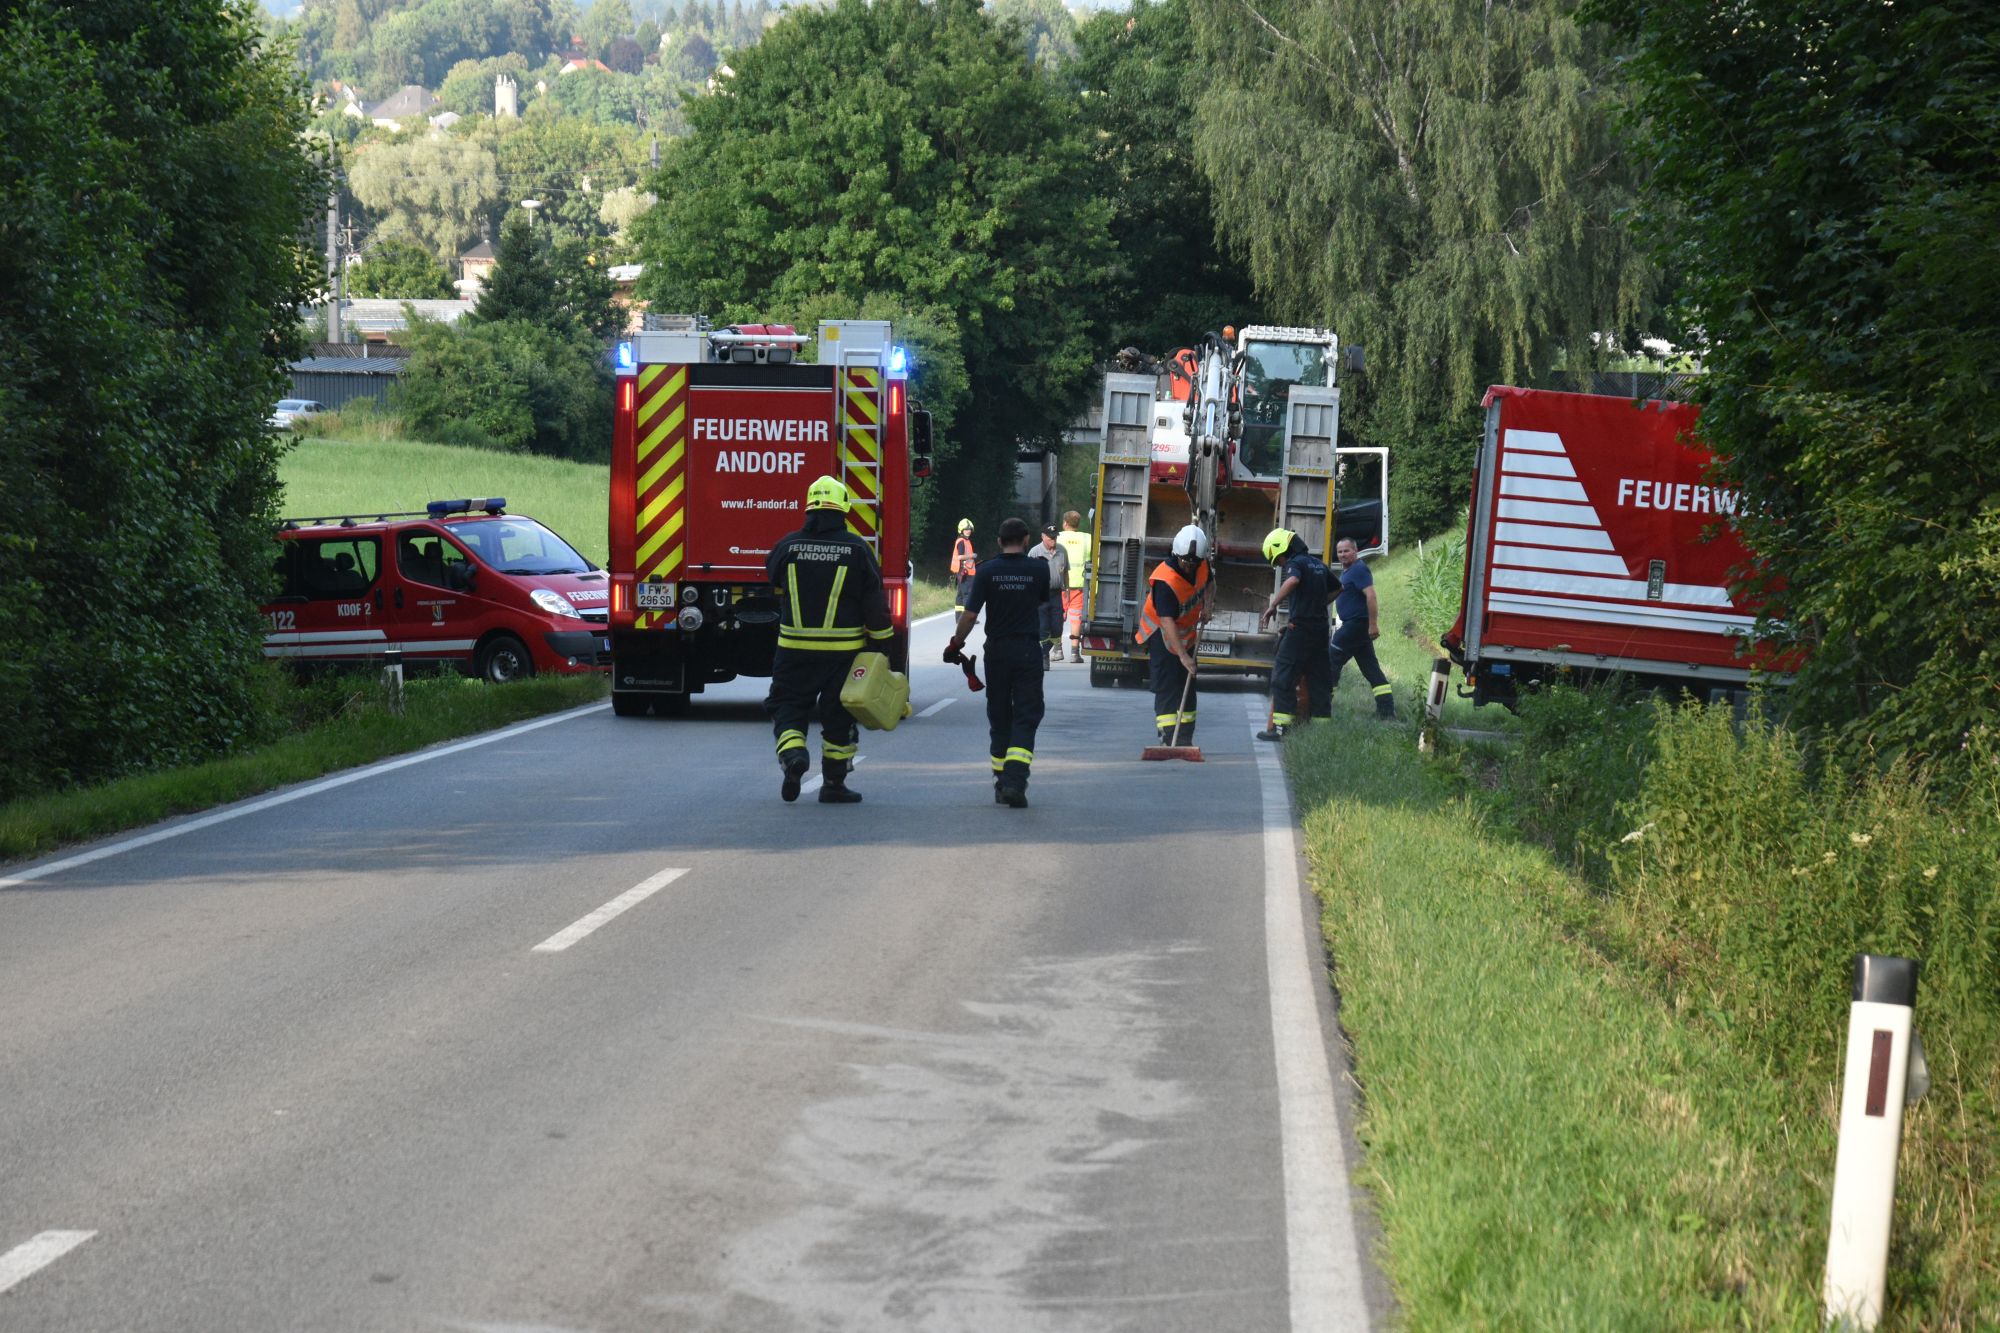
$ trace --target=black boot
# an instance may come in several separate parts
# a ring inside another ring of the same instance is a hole
[[[863,798],[858,792],[854,792],[846,786],[844,781],[827,780],[822,784],[818,797],[819,803],[830,804],[849,804],[861,802]]]
[[[799,796],[803,779],[809,767],[809,759],[804,750],[794,749],[787,752],[780,760],[783,773],[781,796],[785,802],[794,802]]]
[[[997,788],[996,794],[999,801],[1012,808],[1025,808],[1028,803],[1025,791],[1023,787],[1002,782]]]
[[[1375,701],[1378,721],[1389,722],[1395,722],[1399,720],[1396,713],[1393,696],[1387,693],[1375,695]]]
[[[1282,724],[1274,723],[1266,730],[1257,734],[1256,738],[1262,741],[1277,742],[1284,740],[1289,730],[1288,724]]]

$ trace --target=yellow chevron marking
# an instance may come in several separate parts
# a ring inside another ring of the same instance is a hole
[[[872,426],[879,421],[880,408],[871,395],[864,392],[850,391],[847,398],[847,416],[849,425],[863,424]]]
[[[645,506],[638,517],[636,531],[644,531],[663,513],[678,502],[684,490],[684,478],[678,476],[673,478],[659,496]]]
[[[664,523],[641,547],[637,555],[636,563],[642,576],[659,571],[647,567],[653,556],[679,533],[685,524],[685,511],[676,511],[667,517]]]
[[[645,467],[651,453],[658,448],[665,439],[678,433],[686,415],[686,407],[684,403],[678,405],[639,442],[636,455],[639,464]]]
[[[668,367],[664,364],[656,364],[643,367],[639,370],[638,380],[639,387],[643,390],[649,387]]]
[[[668,472],[678,468],[685,454],[685,442],[677,440],[659,459],[647,467],[637,486],[636,494],[643,495],[648,491]]]

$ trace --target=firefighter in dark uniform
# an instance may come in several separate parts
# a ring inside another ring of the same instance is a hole
[[[893,631],[879,568],[868,546],[845,527],[851,500],[843,483],[824,475],[808,487],[805,527],[779,541],[767,558],[766,569],[784,604],[766,709],[772,720],[782,774],[781,796],[787,803],[796,800],[809,765],[806,730],[815,713],[821,725],[823,782],[818,800],[831,804],[857,803],[863,798],[845,785],[859,742],[857,724],[840,702],[840,693],[856,654],[866,647],[889,652]]]
[[[1311,553],[1302,539],[1289,529],[1277,528],[1268,533],[1261,548],[1266,559],[1282,567],[1284,579],[1259,616],[1259,630],[1275,616],[1278,607],[1290,598],[1288,620],[1279,640],[1271,680],[1272,702],[1271,726],[1257,737],[1266,741],[1281,741],[1296,722],[1297,688],[1302,674],[1306,682],[1311,717],[1330,718],[1333,675],[1328,655],[1330,628],[1328,604],[1333,594],[1331,573],[1327,565]]]
[[[1205,611],[1211,577],[1207,534],[1198,526],[1190,524],[1179,530],[1173,539],[1169,559],[1161,562],[1151,573],[1148,596],[1142,601],[1136,639],[1149,650],[1151,668],[1150,681],[1156,701],[1156,724],[1162,745],[1191,745],[1196,716],[1194,636]]]
[[[966,590],[965,606],[943,656],[946,662],[961,661],[963,645],[982,609],[986,612],[987,700],[995,800],[1014,808],[1024,808],[1036,731],[1044,715],[1044,677],[1046,661],[1040,638],[1040,611],[1052,594],[1049,563],[1026,555],[1030,529],[1022,519],[1009,517],[998,527],[1000,553],[980,563]]]

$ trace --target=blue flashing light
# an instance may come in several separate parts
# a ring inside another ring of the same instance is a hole
[[[887,361],[887,372],[892,377],[901,378],[907,375],[911,359],[907,349],[900,346],[890,348]]]
[[[636,345],[630,341],[621,341],[616,344],[616,368],[619,373],[630,373],[636,370]]]

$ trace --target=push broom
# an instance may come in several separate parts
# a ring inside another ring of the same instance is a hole
[[[1174,744],[1149,746],[1142,750],[1141,761],[1172,760],[1184,760],[1192,762],[1203,762],[1203,756],[1199,746],[1178,744],[1184,713],[1195,673],[1190,671],[1187,676],[1176,717],[1172,738]]]

